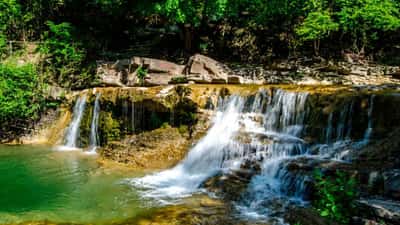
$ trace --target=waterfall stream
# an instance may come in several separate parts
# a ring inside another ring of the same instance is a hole
[[[368,125],[364,139],[351,141],[354,104],[353,100],[346,104],[340,112],[331,112],[327,118],[327,127],[321,132],[320,139],[321,143],[315,142],[311,144],[305,141],[307,126],[310,121],[309,114],[310,109],[307,104],[308,92],[292,92],[277,89],[273,94],[269,94],[264,90],[260,90],[256,96],[252,97],[231,96],[219,99],[212,126],[207,133],[190,151],[184,160],[172,169],[130,180],[133,185],[144,188],[143,195],[155,199],[163,204],[168,204],[176,202],[181,198],[202,190],[202,184],[208,179],[219,174],[229,174],[241,169],[246,160],[259,165],[261,171],[252,177],[242,200],[236,203],[238,211],[247,217],[266,218],[272,218],[279,214],[290,203],[303,203],[309,177],[290,172],[287,168],[290,163],[299,160],[341,160],[345,154],[343,149],[350,143],[356,143],[351,146],[364,141],[372,129],[372,123],[373,97],[371,97],[368,112]],[[278,225],[284,220],[278,218]]]
[[[71,150],[76,149],[78,148],[78,144],[77,142],[79,133],[79,129],[82,118],[83,117],[86,105],[86,101],[87,97],[86,94],[79,97],[76,102],[73,109],[73,117],[71,122],[67,130],[67,132],[65,136],[65,145],[60,149],[62,150],[73,149]]]
[[[91,126],[90,137],[90,147],[88,152],[93,154],[97,152],[96,151],[98,144],[98,126],[100,109],[100,105],[99,100],[101,95],[99,92],[96,96],[96,97],[93,110]]]

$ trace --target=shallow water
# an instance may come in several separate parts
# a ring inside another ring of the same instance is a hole
[[[77,152],[64,152],[56,151],[49,147],[39,146],[0,146],[0,224],[17,223],[31,221],[41,221],[46,220],[54,222],[85,223],[103,224],[122,221],[128,218],[133,218],[150,210],[149,204],[141,199],[135,189],[122,182],[126,178],[136,176],[134,171],[102,168],[96,161],[96,157]]]

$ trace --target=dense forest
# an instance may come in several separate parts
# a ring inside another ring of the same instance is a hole
[[[134,47],[149,45],[157,49],[158,54],[164,52],[170,55],[180,56],[182,52],[191,53],[200,51],[234,60],[257,62],[265,62],[270,59],[293,57],[303,54],[320,55],[327,57],[335,57],[346,51],[380,59],[390,52],[399,42],[400,13],[398,0],[338,0],[334,1],[322,0],[218,0],[214,1],[196,0],[162,0],[158,1],[98,0],[83,1],[69,0],[56,0],[52,1],[38,0],[23,1],[19,0],[2,0],[0,4],[1,12],[0,17],[1,31],[0,46],[4,55],[6,51],[7,41],[40,41],[43,45],[41,49],[52,55],[51,62],[56,64],[62,61],[70,61],[70,67],[76,66],[83,62],[90,62],[96,59],[115,56],[115,53],[122,53],[131,50],[133,54],[141,49]]]

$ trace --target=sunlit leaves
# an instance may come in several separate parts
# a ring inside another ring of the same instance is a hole
[[[328,36],[329,36],[330,32],[334,31],[338,31],[339,25],[333,21],[329,12],[327,11],[322,11],[320,12],[314,12],[310,13],[301,25],[296,29],[296,33],[304,40],[316,40],[324,38]]]

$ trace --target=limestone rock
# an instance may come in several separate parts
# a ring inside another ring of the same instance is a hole
[[[148,86],[149,86],[168,85],[171,80],[174,76],[168,73],[149,73],[146,77],[144,81],[145,85]]]
[[[121,82],[122,74],[120,73],[107,73],[109,74],[104,74],[100,75],[100,76],[103,86],[120,87],[124,87],[125,85]]]
[[[122,59],[115,62],[98,62],[99,66],[98,65],[97,73],[99,77],[101,82],[101,86],[111,86],[116,87],[135,86],[139,84],[139,81],[136,76],[138,67],[144,67],[149,73],[145,80],[145,84],[151,86],[168,84],[172,77],[183,76],[183,72],[185,67],[184,65],[180,65],[167,61],[158,59],[139,57],[133,57],[130,59]]]
[[[97,74],[99,77],[101,82],[101,86],[123,87],[125,86],[123,82],[122,83],[123,78],[122,65],[118,60],[117,63],[112,64],[108,62],[103,62],[98,66],[97,70]]]
[[[186,71],[188,76],[188,81],[193,81],[197,83],[204,83],[223,84],[228,82],[228,75],[232,72],[227,66],[215,60],[205,56],[197,54],[190,58],[188,63],[186,67]]]
[[[171,75],[182,75],[185,67],[184,65],[180,65],[164,60],[149,58],[133,57],[132,61],[134,65],[138,66],[142,66],[149,70],[148,71],[148,72],[153,73],[167,73]]]

